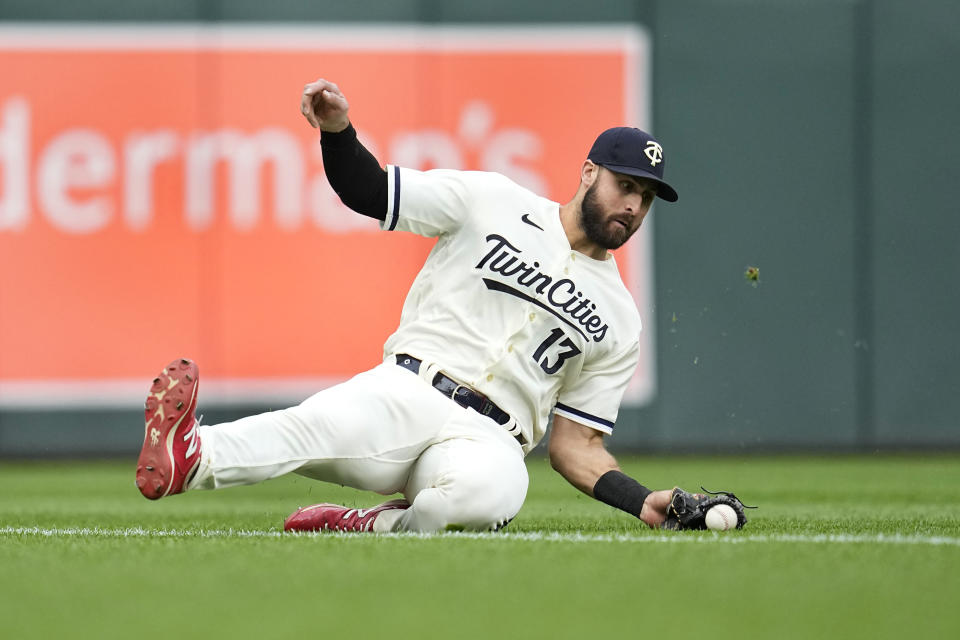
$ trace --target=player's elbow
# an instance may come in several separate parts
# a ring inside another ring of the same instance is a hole
[[[562,473],[562,464],[561,457],[554,454],[552,447],[549,450],[548,455],[551,467],[555,471]]]
[[[548,449],[548,455],[551,467],[556,471],[565,477],[567,476],[569,471],[572,460],[571,450],[569,446],[565,446],[563,441],[559,438],[551,438]]]

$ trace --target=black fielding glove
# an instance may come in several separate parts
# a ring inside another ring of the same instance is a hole
[[[741,529],[747,521],[744,511],[745,508],[757,508],[745,506],[734,494],[727,492],[710,492],[702,488],[709,495],[699,494],[692,494],[680,488],[674,488],[671,498],[671,502],[667,509],[667,518],[660,528],[671,530],[701,530],[707,528],[705,520],[706,515],[710,508],[722,504],[730,506],[735,512],[737,516],[737,529]]]

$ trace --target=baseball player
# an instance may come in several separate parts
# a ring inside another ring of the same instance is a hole
[[[231,423],[200,426],[196,417],[199,367],[187,358],[173,361],[155,380],[145,403],[146,431],[136,475],[137,487],[150,500],[193,490],[251,484],[292,472],[319,480],[402,497],[365,510],[323,503],[299,509],[285,521],[285,530],[410,531],[495,530],[507,525],[521,509],[529,483],[523,457],[544,437],[552,416],[549,454],[552,467],[582,492],[634,515],[653,528],[664,522],[672,491],[652,491],[621,472],[603,439],[613,432],[622,395],[638,363],[640,316],[609,251],[623,245],[639,228],[655,197],[674,202],[678,194],[663,180],[664,152],[659,142],[638,128],[618,127],[601,132],[580,167],[578,191],[563,205],[535,194],[496,173],[445,170],[419,171],[389,165],[384,169],[356,138],[346,97],[334,83],[321,79],[304,86],[301,113],[320,132],[324,166],[330,183],[344,203],[358,213],[378,219],[384,232],[409,232],[438,239],[406,297],[397,331],[386,341],[382,363],[291,408],[248,417]]]

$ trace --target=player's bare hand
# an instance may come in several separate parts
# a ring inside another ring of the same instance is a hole
[[[671,501],[672,490],[658,490],[649,494],[645,500],[639,518],[651,528],[659,528],[662,523],[666,520],[666,511]]]
[[[336,84],[321,78],[305,85],[301,99],[301,112],[312,126],[322,131],[337,132],[344,130],[350,123],[348,115],[349,105],[345,97]]]

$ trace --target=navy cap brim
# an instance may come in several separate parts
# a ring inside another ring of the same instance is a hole
[[[648,179],[658,184],[657,193],[657,197],[669,202],[676,202],[678,199],[678,194],[670,185],[656,175],[635,167],[598,163],[608,169],[615,172]]]

